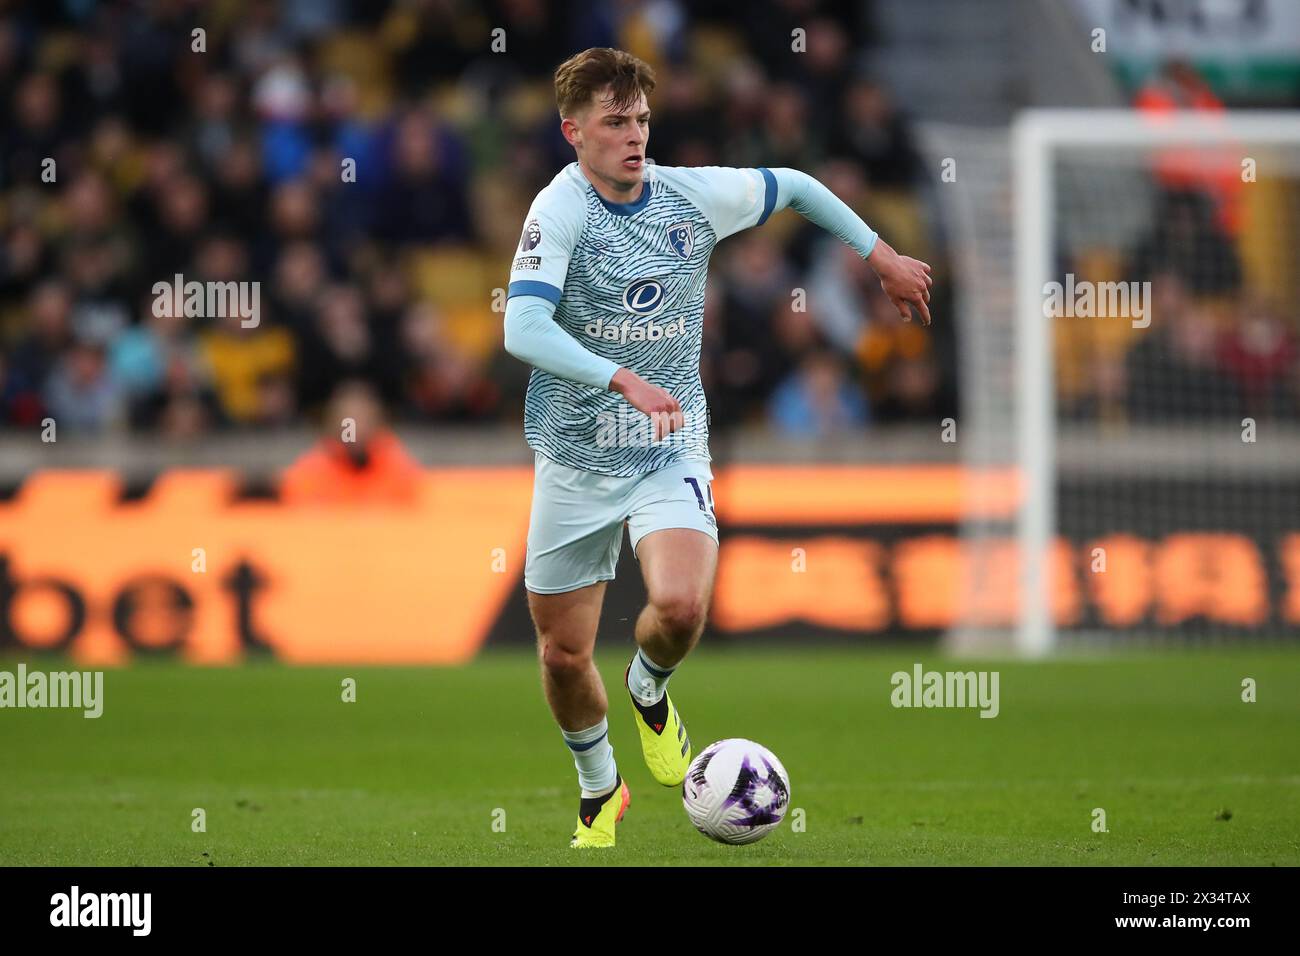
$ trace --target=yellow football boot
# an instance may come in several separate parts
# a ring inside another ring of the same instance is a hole
[[[636,716],[636,722],[645,762],[655,780],[664,786],[675,787],[683,783],[692,758],[691,744],[679,714],[666,691],[658,703],[649,707],[642,706],[628,690]],[[626,688],[630,671],[630,664],[624,678]]]
[[[615,843],[615,826],[623,817],[630,803],[630,792],[625,782],[618,777],[614,789],[604,797],[581,798],[577,826],[569,847],[577,849],[613,847]]]

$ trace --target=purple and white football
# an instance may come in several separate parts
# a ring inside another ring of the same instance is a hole
[[[715,742],[699,753],[692,761],[683,784],[683,802],[687,815],[698,830],[712,839],[727,844],[746,844],[758,841],[780,825],[790,805],[791,793],[789,778],[782,764],[771,751],[751,740],[731,738]]]

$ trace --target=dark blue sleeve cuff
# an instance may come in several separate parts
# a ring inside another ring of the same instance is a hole
[[[759,167],[758,169],[764,180],[766,188],[763,211],[756,224],[760,226],[766,222],[776,205],[778,184],[773,173],[767,167]]]
[[[545,299],[553,304],[558,304],[562,294],[562,290],[548,283],[532,280],[522,280],[509,283],[507,291],[507,298],[518,296],[535,296]]]

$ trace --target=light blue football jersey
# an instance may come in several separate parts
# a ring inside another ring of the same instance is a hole
[[[777,202],[777,180],[767,168],[668,167],[646,164],[641,198],[629,204],[610,203],[598,194],[575,162],[565,167],[537,196],[530,208],[510,275],[508,297],[533,294],[556,304],[554,321],[586,349],[631,370],[674,396],[682,405],[686,426],[668,437],[654,442],[650,420],[614,392],[575,382],[533,367],[525,399],[525,437],[530,447],[559,464],[601,474],[626,477],[646,473],[683,460],[709,460],[707,406],[700,377],[703,314],[709,257],[719,239],[765,222]]]

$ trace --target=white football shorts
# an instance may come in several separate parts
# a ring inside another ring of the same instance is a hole
[[[642,475],[627,477],[608,476],[567,467],[535,453],[535,476],[524,575],[526,589],[540,594],[559,593],[613,579],[626,525],[634,553],[641,539],[652,531],[674,528],[696,529],[718,540],[711,488],[713,476],[708,461],[682,461]]]

